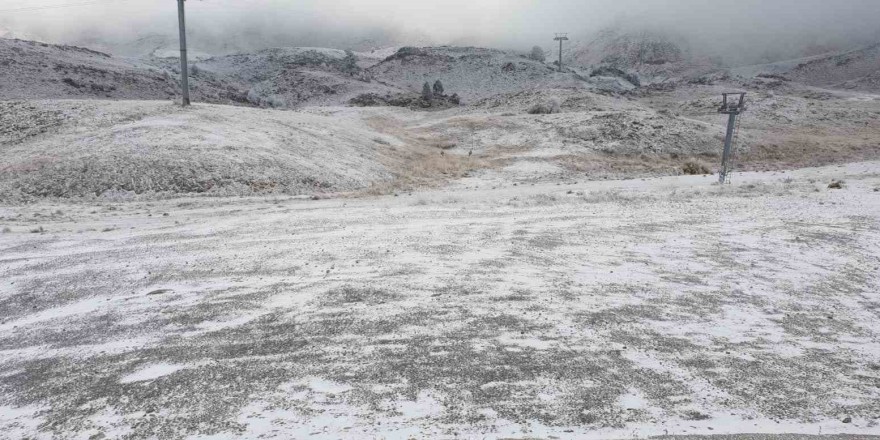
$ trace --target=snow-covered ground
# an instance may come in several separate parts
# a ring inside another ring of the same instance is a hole
[[[471,47],[429,47],[359,53],[356,67],[340,49],[286,48],[191,59],[194,107],[173,106],[179,66],[174,58],[116,58],[88,49],[0,39],[0,289],[0,438],[640,438],[658,436],[759,433],[880,435],[880,95],[875,94],[877,47],[730,72],[692,55],[673,38],[646,34],[607,34],[588,46],[572,46],[566,56],[581,63],[563,73],[515,52]],[[748,91],[748,109],[739,124],[735,174],[733,186],[714,185],[714,176],[680,176],[716,168],[726,120],[717,111],[720,92]],[[464,103],[455,108],[346,107],[356,95],[419,96],[423,83],[439,80]],[[555,114],[531,114],[531,108],[549,103]]]
[[[880,431],[880,162],[867,162],[789,172],[736,174],[732,187],[718,187],[709,176],[499,186],[490,172],[474,174],[466,184],[396,196],[308,201],[287,198],[206,198],[124,203],[41,203],[0,208],[0,436],[38,438],[642,438],[649,435],[751,433],[856,434],[863,438]],[[844,179],[843,189],[828,189],[833,179]]]
[[[183,110],[169,101],[30,101],[26,102],[0,102],[0,144],[3,148],[4,160],[0,167],[0,200],[15,201],[38,197],[126,197],[152,192],[172,194],[193,193],[245,195],[257,192],[272,192],[303,195],[352,191],[389,180],[394,176],[390,170],[399,160],[388,155],[393,139],[384,142],[383,136],[352,117],[335,117],[333,110],[310,113],[290,112],[201,104]]]

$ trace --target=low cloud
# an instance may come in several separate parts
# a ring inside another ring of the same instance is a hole
[[[569,32],[575,39],[585,39],[603,27],[614,25],[635,28],[670,30],[689,40],[695,49],[738,60],[795,55],[811,47],[838,47],[880,40],[880,0],[743,0],[731,2],[711,0],[433,0],[187,0],[188,22],[194,45],[210,51],[230,51],[288,45],[368,48],[404,44],[465,44],[524,49],[536,44],[549,45],[554,32]],[[119,48],[148,36],[176,37],[176,3],[169,0],[141,0],[98,3],[74,7],[18,11],[13,9],[63,5],[65,0],[38,0],[26,3],[9,0],[0,0],[0,26],[16,35],[59,43],[88,43]],[[84,2],[66,0],[67,4]]]

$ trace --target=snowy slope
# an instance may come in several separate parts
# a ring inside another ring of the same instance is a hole
[[[880,43],[854,49],[804,58],[754,66],[745,66],[732,69],[732,73],[745,77],[752,77],[760,75],[769,75],[780,76],[793,81],[812,86],[836,89],[846,89],[876,93],[880,92]]]
[[[288,108],[306,105],[339,105],[362,93],[400,93],[398,88],[364,80],[358,75],[344,71],[344,51],[316,48],[266,49],[259,52],[202,59],[195,57],[191,63],[190,84],[193,100],[201,102],[255,106],[264,106],[271,101],[272,106]],[[179,96],[178,79],[180,70],[178,58],[149,57],[142,59],[114,57],[104,53],[78,47],[53,45],[31,41],[0,39],[0,95],[0,99],[49,99],[70,98],[153,99],[170,100]],[[362,55],[363,68],[378,62],[375,55]]]
[[[261,99],[277,107],[297,107],[305,105],[340,105],[363,93],[400,93],[400,89],[373,81],[359,72],[360,66],[352,71],[346,68],[344,51],[324,48],[276,48],[249,53],[215,57],[197,62],[193,75],[197,78],[212,76],[223,83],[232,84],[237,88],[248,91],[250,101],[254,104],[260,104]],[[362,54],[358,59],[366,65],[375,64],[375,59],[366,57]],[[171,66],[177,61],[170,61]]]
[[[179,97],[179,65],[177,60],[160,63],[143,60],[116,57],[100,52],[80,47],[57,45],[21,40],[0,39],[0,99],[134,99],[169,100]],[[191,91],[193,100],[214,103],[251,105],[247,100],[247,88],[241,90],[210,75],[191,75]]]
[[[786,75],[790,79],[810,85],[837,88],[855,89],[865,91],[880,92],[880,50],[880,43],[849,51],[835,54],[799,64]]]
[[[876,440],[880,339],[877,263],[880,255],[880,164],[873,163],[790,172],[738,174],[732,186],[717,186],[713,177],[693,176],[645,180],[554,183],[422,192],[409,196],[299,202],[277,197],[266,198],[0,206],[0,309],[0,437],[12,439],[503,439],[645,439],[666,433],[665,440]],[[831,179],[846,179],[844,191],[826,188]],[[728,436],[740,432],[797,434]]]
[[[626,72],[635,72],[647,83],[698,76],[716,70],[718,66],[692,53],[686,40],[668,32],[643,30],[629,31],[617,28],[605,28],[585,43],[573,42],[566,57],[576,66],[595,69],[602,66],[611,67]]]
[[[176,95],[177,83],[164,71],[114,58],[104,53],[71,46],[63,46],[20,40],[0,39],[0,99],[69,98],[94,97],[124,99],[167,99]]]
[[[306,194],[355,190],[392,177],[382,162],[384,147],[372,140],[380,136],[355,120],[308,114],[201,104],[185,110],[166,102],[144,101],[52,101],[0,102],[0,146],[4,159],[0,168],[0,200],[24,200],[34,197],[77,197],[125,193],[166,192],[172,194],[192,193],[245,194],[262,192]]]
[[[441,80],[448,94],[456,93],[467,103],[486,98],[494,95],[532,89],[538,87],[551,87],[574,84],[578,82],[572,74],[557,74],[551,65],[534,61],[518,55],[499,50],[470,47],[426,47],[424,48],[405,48],[370,69],[371,74],[377,79],[400,86],[416,93],[420,92],[424,83]]]

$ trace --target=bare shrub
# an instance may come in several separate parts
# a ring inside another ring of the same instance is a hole
[[[450,141],[438,141],[430,144],[436,148],[443,150],[450,150],[455,148],[459,145],[457,143]]]
[[[251,103],[260,107],[283,108],[287,105],[283,97],[276,95],[265,96],[262,92],[252,87],[247,94],[247,100]]]
[[[251,103],[259,106],[262,98],[261,94],[255,89],[253,88],[248,91],[247,96],[247,100]]]
[[[9,228],[9,227],[5,227],[2,229],[2,233],[9,233],[13,231]]]
[[[358,59],[352,50],[348,49],[344,51],[345,55],[342,61],[342,71],[350,76],[354,76],[359,70],[357,63]]]
[[[528,114],[550,114],[559,113],[561,110],[561,102],[559,98],[554,97],[545,101],[537,103],[531,107],[527,110]]]
[[[529,57],[530,59],[541,62],[545,62],[546,60],[546,56],[544,50],[539,46],[534,46],[531,51]]]
[[[287,105],[285,100],[281,96],[273,95],[265,99],[265,105],[269,107],[276,108],[283,108]]]
[[[682,167],[682,171],[687,175],[702,175],[711,174],[711,171],[707,165],[701,162],[694,160],[687,160]]]

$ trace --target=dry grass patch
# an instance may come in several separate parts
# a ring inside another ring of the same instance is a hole
[[[555,162],[562,167],[570,171],[589,175],[614,177],[627,176],[631,177],[665,175],[678,175],[690,171],[689,163],[694,162],[694,170],[699,172],[694,174],[710,174],[711,170],[703,161],[695,158],[687,160],[683,166],[680,157],[676,154],[604,154],[590,153],[592,154],[556,156]],[[706,161],[715,160],[715,156],[705,155]]]
[[[744,170],[756,170],[785,169],[822,166],[832,164],[880,159],[880,137],[874,132],[861,131],[856,133],[824,136],[807,134],[777,135],[770,134],[762,138],[763,142],[754,144],[742,149],[737,155],[738,166]]]
[[[682,167],[682,171],[687,175],[702,175],[711,174],[711,170],[709,168],[705,163],[695,160],[687,160]]]
[[[395,172],[396,177],[393,181],[375,183],[364,191],[369,195],[384,195],[399,191],[404,191],[422,187],[435,186],[446,181],[465,177],[470,173],[490,166],[490,162],[482,158],[456,155],[452,154],[439,154],[435,152],[410,152],[404,159],[401,165]]]

